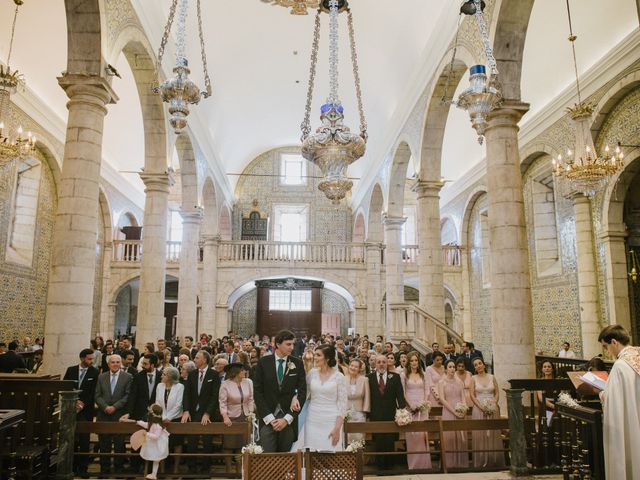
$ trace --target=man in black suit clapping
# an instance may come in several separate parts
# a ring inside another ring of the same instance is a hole
[[[405,408],[406,404],[402,385],[399,375],[387,371],[387,358],[383,355],[376,356],[376,370],[368,375],[370,391],[371,411],[368,418],[372,421],[393,421],[395,417],[396,409],[401,408]],[[376,445],[375,450],[381,452],[389,452],[393,451],[394,442],[397,438],[397,434],[373,434],[373,439]],[[394,456],[382,455],[376,458],[378,468],[383,469],[391,468],[394,462]]]
[[[68,380],[75,381],[78,389],[81,390],[79,397],[76,403],[76,420],[81,421],[92,422],[95,414],[95,392],[99,373],[97,368],[93,367],[94,357],[94,351],[88,348],[82,350],[79,355],[80,361],[79,365],[69,366],[66,371],[63,380]],[[74,470],[77,475],[83,478],[88,477],[87,470],[90,459],[88,456],[74,456]],[[90,442],[90,434],[77,434],[76,440],[75,450],[79,452],[89,452]]]
[[[201,350],[195,355],[194,362],[197,369],[189,373],[185,388],[183,400],[183,414],[181,422],[199,422],[204,426],[219,418],[219,400],[220,378],[217,372],[210,368],[211,356],[207,351]],[[195,435],[188,435],[188,453],[196,453],[199,437]],[[212,441],[210,437],[204,437],[203,442],[205,453],[210,453],[212,449]],[[196,468],[195,461],[189,460],[190,471]],[[209,462],[204,461],[206,468]]]
[[[278,333],[275,338],[276,349],[273,355],[268,355],[261,358],[256,367],[254,378],[254,395],[257,412],[261,420],[260,437],[260,442],[265,452],[289,452],[293,443],[297,438],[297,418],[306,398],[306,379],[303,361],[292,355],[295,337],[292,332],[285,330]],[[297,395],[298,401],[294,412],[291,407],[292,398]]]

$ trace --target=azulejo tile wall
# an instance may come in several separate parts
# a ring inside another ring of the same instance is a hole
[[[50,262],[51,246],[57,199],[53,174],[44,156],[37,153],[36,157],[42,164],[38,200],[38,210],[35,231],[33,262],[29,268],[5,262],[8,237],[11,226],[12,202],[15,194],[16,168],[15,162],[0,167],[0,340],[4,341],[16,339],[29,335],[32,339],[43,336]]]

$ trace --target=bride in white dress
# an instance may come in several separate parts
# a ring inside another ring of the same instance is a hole
[[[335,347],[325,344],[317,347],[314,352],[314,368],[306,375],[307,385],[307,400],[305,404],[306,414],[300,437],[292,449],[294,451],[300,448],[307,448],[317,451],[342,451],[344,443],[343,424],[347,409],[348,402],[347,385],[345,377],[336,367],[336,354]]]

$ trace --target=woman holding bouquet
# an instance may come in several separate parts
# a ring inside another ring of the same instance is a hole
[[[417,421],[428,420],[430,404],[429,400],[430,390],[430,384],[429,377],[425,376],[422,370],[418,353],[412,350],[407,356],[407,362],[405,370],[401,375],[401,379],[404,390],[405,399],[407,403],[407,409],[413,413],[412,417],[413,421]],[[405,434],[406,442],[407,452],[417,451],[422,452],[429,452],[429,446],[428,437],[426,432],[408,432]],[[421,453],[419,454],[407,454],[408,469],[429,469],[433,467],[429,453]]]
[[[494,376],[486,372],[486,366],[482,358],[475,358],[472,363],[477,374],[473,376],[470,393],[473,404],[472,419],[497,419],[501,417],[498,404],[499,396],[498,384]],[[500,430],[488,430],[486,431],[473,431],[472,436],[472,442],[474,451],[473,456],[474,467],[504,467],[505,463],[501,434]],[[487,451],[489,450],[500,450],[498,451]]]
[[[456,376],[456,366],[454,360],[448,360],[445,364],[445,374],[438,384],[438,392],[440,401],[443,407],[442,416],[442,421],[453,420],[461,420],[466,417],[467,407],[464,396],[464,385],[460,379]],[[467,468],[469,463],[468,458],[468,453],[467,438],[465,432],[460,431],[442,433],[442,443],[445,454],[444,458],[447,468]]]

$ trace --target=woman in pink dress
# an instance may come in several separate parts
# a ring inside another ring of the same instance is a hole
[[[473,405],[470,394],[471,387],[473,382],[471,373],[466,370],[465,363],[463,358],[456,359],[456,376],[463,382],[465,389],[464,394],[466,403],[470,409]]]
[[[473,404],[472,419],[497,419],[501,417],[498,404],[499,396],[498,384],[494,376],[487,373],[484,361],[479,358],[474,358],[473,365],[477,373],[473,378],[471,389],[471,397]],[[500,430],[488,430],[486,431],[476,431],[472,432],[473,456],[474,467],[505,467],[504,453],[501,451],[489,452],[485,450],[504,450]]]
[[[438,351],[433,353],[433,357],[432,358],[433,364],[427,367],[425,371],[425,377],[428,377],[430,385],[430,389],[429,400],[432,406],[440,405],[437,385],[444,376],[445,372],[444,365],[445,357],[443,353]]]
[[[465,404],[464,395],[464,385],[460,379],[456,377],[456,366],[454,360],[448,360],[445,364],[445,368],[446,374],[438,384],[438,388],[440,400],[443,406],[442,421],[464,419],[466,415],[457,411],[456,406],[461,403]],[[467,468],[469,463],[468,458],[468,449],[466,433],[462,431],[442,433],[442,448],[445,452],[444,458],[447,468]]]
[[[430,388],[429,377],[425,376],[422,370],[418,353],[414,351],[407,354],[407,363],[406,370],[400,375],[408,408],[413,414],[413,421],[429,420],[427,406],[429,402]],[[406,440],[407,452],[418,451],[422,452],[429,451],[429,446],[428,437],[426,432],[407,432],[405,435]],[[429,452],[420,454],[407,454],[408,469],[428,469],[432,468],[432,464]]]

